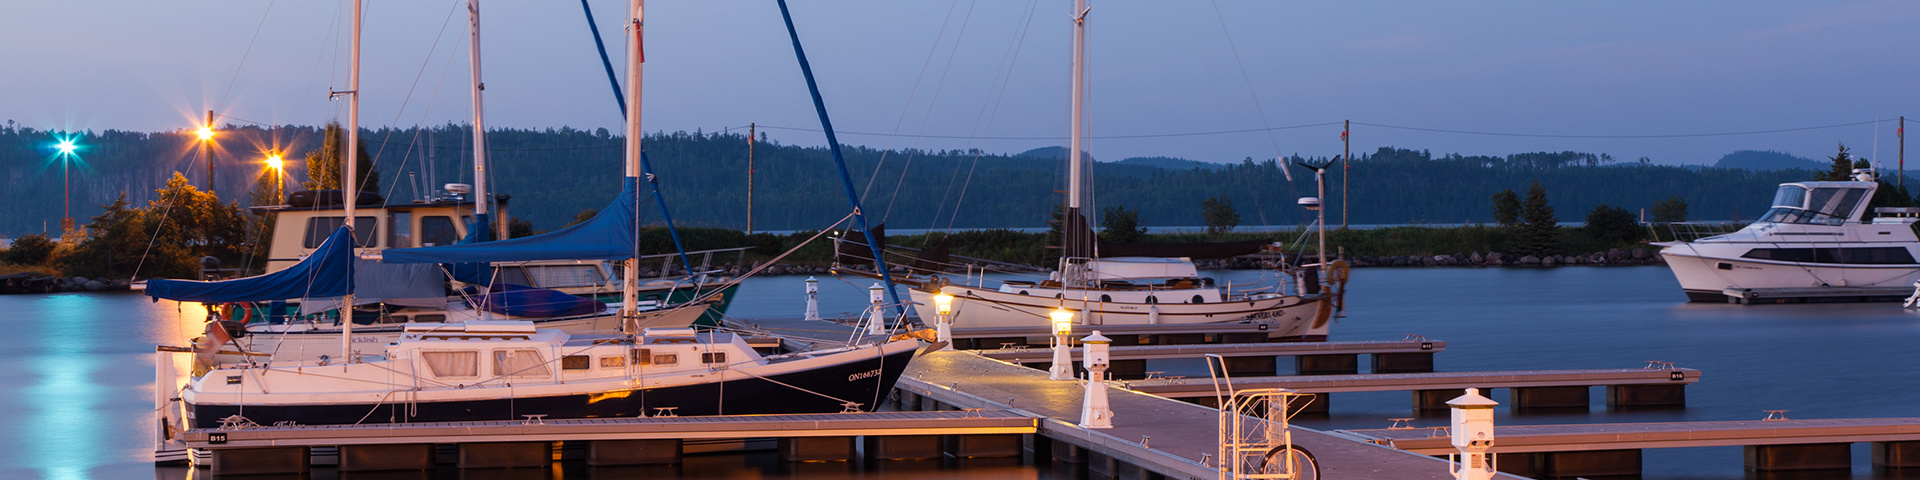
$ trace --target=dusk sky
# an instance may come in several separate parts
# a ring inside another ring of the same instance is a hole
[[[1623,136],[1743,132],[1873,122],[1849,127],[1734,136],[1593,139],[1451,134],[1355,125],[1355,152],[1390,146],[1469,154],[1575,150],[1664,163],[1703,164],[1738,149],[1778,150],[1816,159],[1831,154],[1837,141],[1888,165],[1896,158],[1895,118],[1914,110],[1920,63],[1910,59],[1920,35],[1920,3],[1896,1],[1818,2],[1218,2],[1095,2],[1090,22],[1091,135],[1105,137],[1258,129],[1340,121],[1462,131],[1550,135]],[[161,130],[188,128],[209,108],[241,122],[311,125],[345,118],[344,101],[328,102],[326,90],[346,88],[346,2],[230,0],[187,2],[80,0],[51,2],[11,1],[0,7],[1,116],[38,129]],[[795,19],[843,142],[883,148],[974,148],[1005,153],[1064,143],[1067,118],[1070,1],[841,1],[795,1]],[[648,4],[644,126],[648,132],[766,126],[814,129],[818,126],[775,3],[770,0],[653,1]],[[491,127],[619,129],[619,117],[577,1],[482,2],[487,122]],[[465,0],[367,1],[361,126],[374,127],[465,122],[469,117]],[[1214,161],[1339,153],[1338,125],[1260,133],[1092,140],[1090,149],[1100,160],[1159,155]],[[626,1],[591,0],[618,68]],[[769,129],[772,139],[791,144],[824,144],[818,132]],[[870,136],[852,132],[1043,138],[978,140]]]

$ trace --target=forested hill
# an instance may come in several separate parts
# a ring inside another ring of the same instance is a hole
[[[1615,163],[1607,156],[1571,152],[1514,154],[1504,157],[1433,156],[1423,151],[1383,148],[1329,174],[1329,220],[1339,221],[1341,175],[1351,174],[1351,224],[1454,223],[1491,221],[1490,195],[1506,188],[1522,191],[1536,178],[1544,185],[1561,221],[1580,221],[1595,204],[1609,204],[1635,211],[1674,194],[1685,198],[1695,219],[1751,218],[1764,210],[1776,183],[1813,178],[1807,170],[1760,171]],[[1060,160],[962,151],[882,151],[850,145],[845,151],[857,189],[865,191],[869,215],[895,229],[1043,227],[1064,186]],[[1308,218],[1294,200],[1313,191],[1311,173],[1296,166],[1290,183],[1274,161],[1248,161],[1214,169],[1100,162],[1093,168],[1095,207],[1120,205],[1140,211],[1143,224],[1163,226],[1201,225],[1201,202],[1214,195],[1231,198],[1245,225],[1298,225]],[[565,129],[499,130],[488,133],[492,190],[512,195],[510,215],[531,220],[539,230],[561,227],[581,210],[603,207],[618,190],[622,139],[606,132]],[[679,133],[649,135],[645,147],[676,220],[693,226],[746,227],[747,142],[743,134]],[[186,170],[194,185],[203,185],[201,167],[187,169],[197,145],[186,133],[103,132],[79,137],[81,166],[73,171],[74,215],[82,225],[123,190],[135,203],[144,203],[174,170]],[[817,229],[831,224],[849,211],[844,191],[826,148],[759,143],[756,147],[755,230]],[[469,131],[459,125],[434,128],[362,131],[391,202],[415,198],[420,184],[471,183]],[[40,232],[43,222],[58,227],[61,180],[48,132],[10,126],[0,130],[0,235]],[[261,151],[285,145],[291,186],[304,179],[302,157],[320,144],[317,127],[230,127],[220,132],[216,191],[224,199],[247,204],[247,190],[264,170]],[[651,202],[643,209],[647,222],[660,220]]]

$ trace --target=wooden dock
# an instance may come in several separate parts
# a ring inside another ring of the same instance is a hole
[[[903,403],[925,409],[946,406],[1013,412],[1041,419],[1034,447],[1036,458],[1047,452],[1058,461],[1087,464],[1091,472],[1114,478],[1146,478],[1148,473],[1179,479],[1212,479],[1218,473],[1206,463],[1217,447],[1217,410],[1148,394],[1116,389],[1109,393],[1115,427],[1111,429],[1084,429],[1077,426],[1084,386],[1072,381],[1050,381],[1043,372],[965,352],[936,352],[917,359],[900,381]],[[1311,452],[1321,465],[1320,478],[1359,479],[1450,479],[1446,461],[1305,428],[1293,427],[1294,441]]]
[[[1413,391],[1416,410],[1446,410],[1445,401],[1458,397],[1465,388],[1508,388],[1516,390],[1516,408],[1585,408],[1589,406],[1588,386],[1609,386],[1608,404],[1617,407],[1685,406],[1684,386],[1699,382],[1700,370],[1683,368],[1645,368],[1638,369],[1555,370],[1292,376],[1236,377],[1231,381],[1237,389],[1283,388],[1316,394],[1315,400],[1304,407],[1307,412],[1326,412],[1331,400],[1326,394],[1342,392]],[[1216,393],[1211,379],[1199,378],[1137,380],[1120,382],[1127,389],[1171,398],[1196,399],[1209,405]]]
[[[1080,338],[1098,330],[1113,341],[1114,346],[1136,345],[1246,343],[1268,342],[1270,325],[1253,323],[1221,323],[1215,324],[1082,325],[1074,325],[1072,338]],[[954,347],[960,349],[991,349],[1009,345],[1046,346],[1053,333],[1047,325],[1038,322],[1032,327],[953,328]]]
[[[722,439],[788,437],[1020,434],[1035,432],[1035,420],[1004,412],[884,412],[742,416],[710,416],[503,421],[390,424],[273,426],[233,430],[191,429],[181,436],[190,448],[213,449],[289,446],[320,446],[431,443],[529,442],[666,439]]]
[[[1550,471],[1532,470],[1533,475],[1594,475],[1637,474],[1641,449],[1653,448],[1745,446],[1747,467],[1756,470],[1842,469],[1852,467],[1849,443],[1872,443],[1872,460],[1877,467],[1920,467],[1920,418],[1868,418],[1854,419],[1785,420],[1497,426],[1494,452],[1501,455],[1503,462],[1517,462],[1537,466],[1565,467]],[[1454,451],[1443,428],[1417,428],[1344,430],[1336,432],[1418,454],[1441,455]],[[1618,469],[1573,469],[1577,464],[1600,468],[1601,464],[1633,466],[1632,474]]]
[[[1446,342],[1421,339],[1399,341],[1366,341],[1332,342],[1141,345],[1110,347],[1110,377],[1121,379],[1141,379],[1147,377],[1146,360],[1198,359],[1210,354],[1224,357],[1226,369],[1235,376],[1271,376],[1277,373],[1278,357],[1294,357],[1296,373],[1311,375],[1359,373],[1358,355],[1370,354],[1372,371],[1376,373],[1409,373],[1434,371],[1433,353],[1444,351]],[[1051,348],[1012,347],[977,351],[984,357],[1044,369],[1051,361]],[[1077,346],[1070,351],[1076,362],[1083,352]]]

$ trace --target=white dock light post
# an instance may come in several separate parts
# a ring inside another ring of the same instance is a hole
[[[1108,403],[1105,373],[1109,364],[1109,346],[1111,341],[1096,330],[1089,336],[1082,339],[1084,346],[1084,364],[1089,373],[1084,399],[1080,424],[1083,428],[1112,428],[1112,420],[1113,413]]]
[[[1074,313],[1063,308],[1059,308],[1050,313],[1054,333],[1053,346],[1053,358],[1050,370],[1050,380],[1074,380],[1070,350],[1070,335],[1072,331],[1072,318]]]
[[[938,317],[936,341],[944,343],[942,350],[952,350],[952,339],[950,330],[949,317],[951,313],[953,296],[942,292],[933,297]]]
[[[885,322],[884,313],[884,296],[885,288],[876,282],[869,288],[871,305],[871,318],[867,326],[867,333],[870,335],[881,335],[885,334],[884,324]]]
[[[817,304],[818,282],[816,278],[810,276],[805,282],[805,288],[807,299],[805,315],[803,320],[811,320],[816,321],[821,320]]]
[[[1499,403],[1480,395],[1477,388],[1467,388],[1464,395],[1447,402],[1451,409],[1451,443],[1459,451],[1462,458],[1453,468],[1454,478],[1461,480],[1491,480],[1497,471],[1491,450],[1494,440],[1493,409]]]

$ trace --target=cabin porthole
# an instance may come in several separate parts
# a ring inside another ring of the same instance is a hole
[[[1146,297],[1146,303],[1151,304],[1157,304],[1158,300],[1156,296],[1150,295]]]
[[[1109,294],[1102,294],[1100,298],[1101,303],[1102,302],[1111,302],[1112,300]]]
[[[1024,290],[1020,291],[1019,290],[1019,295],[1024,295],[1022,296],[1029,295],[1029,292]]]
[[[1204,298],[1200,295],[1194,295],[1192,298],[1190,303],[1199,304],[1204,303]]]

